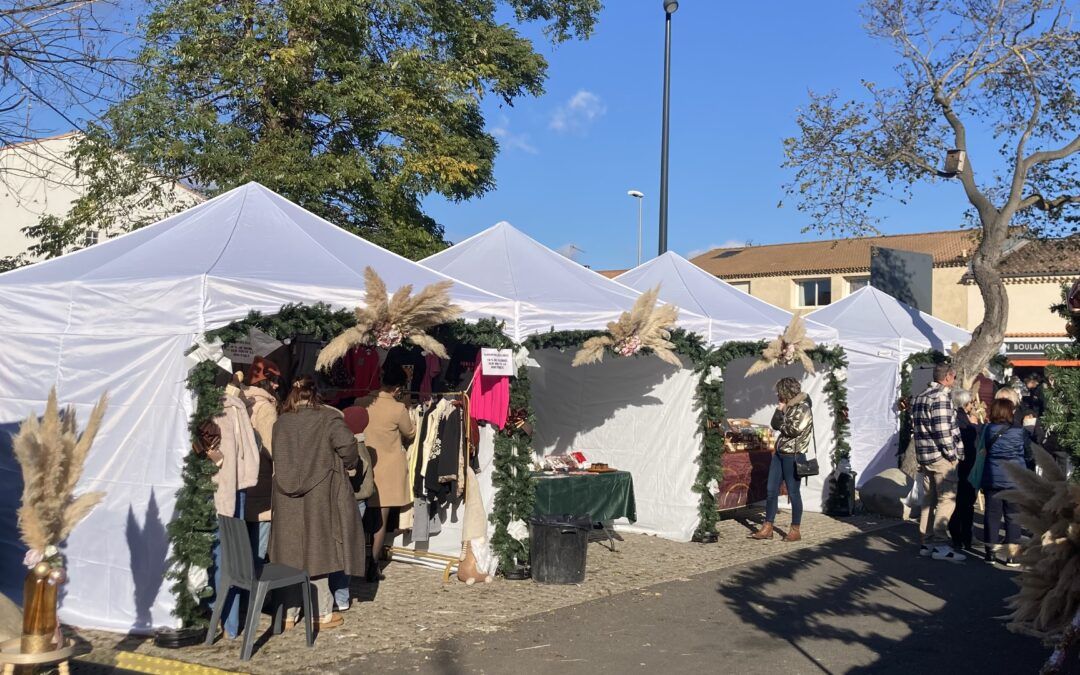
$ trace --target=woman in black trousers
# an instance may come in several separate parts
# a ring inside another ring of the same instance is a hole
[[[971,391],[958,388],[953,390],[952,395],[953,406],[956,412],[963,448],[963,458],[959,463],[957,470],[958,478],[958,486],[955,510],[950,520],[949,527],[954,549],[959,550],[965,549],[972,550],[973,533],[973,522],[977,492],[976,488],[970,484],[968,478],[976,457],[976,440],[979,429],[978,422],[971,417],[973,407]]]

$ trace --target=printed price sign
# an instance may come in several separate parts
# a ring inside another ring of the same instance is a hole
[[[482,374],[488,376],[513,376],[513,352],[509,349],[499,349],[481,348]]]

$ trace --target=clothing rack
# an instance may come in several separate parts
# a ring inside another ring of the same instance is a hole
[[[443,569],[443,583],[448,583],[452,572],[460,563],[459,558],[431,552],[391,546],[387,549],[392,559],[400,556],[403,562],[437,567]]]

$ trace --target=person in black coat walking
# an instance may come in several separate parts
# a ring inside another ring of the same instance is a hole
[[[976,441],[979,430],[978,420],[973,419],[973,405],[971,392],[963,389],[956,389],[951,393],[964,451],[963,458],[957,466],[958,486],[956,508],[950,520],[949,529],[954,548],[972,550],[973,534],[973,523],[977,493],[975,487],[970,484],[968,478],[976,458]]]

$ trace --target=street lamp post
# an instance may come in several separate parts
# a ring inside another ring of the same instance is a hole
[[[669,132],[670,69],[671,43],[671,16],[678,8],[678,2],[674,0],[664,0],[663,6],[665,11],[665,52],[662,129],[660,202],[659,207],[659,237],[658,248],[661,255],[667,251],[668,227],[668,168]]]
[[[638,237],[637,260],[637,265],[640,266],[642,262],[642,206],[644,194],[637,190],[630,190],[626,193],[637,200],[638,204]]]

